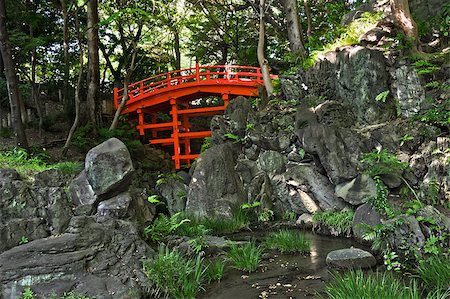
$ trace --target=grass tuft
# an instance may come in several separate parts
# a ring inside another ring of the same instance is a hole
[[[421,298],[420,292],[416,283],[413,281],[410,286],[407,286],[399,280],[395,278],[391,272],[378,273],[370,274],[366,274],[360,270],[354,270],[341,274],[335,274],[333,282],[326,287],[326,292],[327,298],[334,299],[368,299],[375,298],[410,299],[417,299]]]
[[[334,211],[316,212],[313,216],[313,220],[326,226],[335,231],[338,235],[345,234],[349,234],[351,230],[353,221],[354,211],[350,209],[344,209],[341,211]]]
[[[225,267],[225,261],[222,259],[217,259],[211,262],[210,262],[206,269],[206,277],[209,283],[213,281],[215,281],[220,282],[223,276]]]
[[[151,260],[145,260],[143,263],[144,271],[149,280],[153,282],[155,287],[154,293],[157,297],[163,295],[177,299],[186,298],[196,298],[197,293],[201,290],[206,277],[205,274],[206,271],[203,258],[199,255],[194,258],[185,258],[176,250],[171,250],[165,246],[160,246],[159,251],[155,257]]]
[[[418,271],[420,278],[424,281],[425,285],[429,290],[434,291],[441,291],[450,290],[450,259],[448,256],[441,255],[437,256],[432,256],[426,259],[419,261]]]
[[[289,230],[284,229],[277,232],[273,232],[268,235],[265,241],[266,246],[271,249],[277,249],[284,253],[290,253],[299,252],[304,254],[310,252],[310,243],[301,232],[297,231]]]
[[[263,249],[259,246],[257,246],[254,241],[241,245],[237,245],[234,243],[231,244],[230,249],[227,254],[228,259],[232,262],[233,266],[238,269],[249,272],[254,272],[258,267],[261,260]]]

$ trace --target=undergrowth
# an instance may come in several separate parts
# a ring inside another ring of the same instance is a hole
[[[346,208],[341,211],[331,211],[317,212],[313,214],[313,220],[321,224],[326,226],[331,229],[339,235],[348,234],[351,232],[352,225],[354,213],[354,211]]]
[[[268,235],[264,243],[267,248],[280,250],[283,253],[293,253],[297,252],[305,254],[310,252],[310,243],[301,232],[292,230],[283,229],[277,232],[273,232]]]
[[[258,267],[261,260],[262,255],[263,251],[263,248],[259,246],[253,241],[242,245],[238,245],[234,243],[231,243],[229,251],[227,253],[227,257],[231,262],[235,268],[243,271],[250,272],[254,272]]]

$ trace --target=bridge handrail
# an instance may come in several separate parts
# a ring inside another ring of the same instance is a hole
[[[254,81],[252,82],[263,84],[263,79],[261,71],[259,67],[232,65],[224,65],[202,66],[196,63],[196,67],[172,71],[153,76],[131,84],[128,87],[128,92],[130,97],[127,104],[129,104],[138,100],[139,95],[151,93],[155,93],[162,89],[167,90],[178,88],[182,85],[201,82],[210,81],[219,82],[219,80],[234,81]],[[119,105],[119,103],[123,96],[124,88],[114,88],[114,102],[116,109]]]

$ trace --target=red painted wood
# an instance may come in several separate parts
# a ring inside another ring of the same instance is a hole
[[[181,161],[187,161],[188,167],[193,159],[197,158],[198,154],[191,153],[190,139],[210,137],[211,131],[191,132],[189,118],[200,116],[207,116],[222,113],[231,99],[237,96],[258,96],[258,87],[264,84],[260,68],[247,66],[224,65],[214,66],[201,66],[197,63],[196,67],[173,71],[155,76],[130,84],[128,88],[129,98],[121,114],[138,115],[138,129],[141,136],[145,136],[145,131],[149,131],[152,138],[149,143],[154,145],[158,144],[164,146],[173,145],[173,158],[176,170],[181,168]],[[189,102],[205,96],[220,96],[225,104],[221,106],[198,108],[189,108]],[[117,110],[123,97],[124,89],[114,88],[114,104]],[[170,110],[171,122],[158,123],[156,116],[158,112],[166,112]],[[171,130],[171,138],[158,138],[158,132]],[[151,116],[151,124],[144,123],[146,114]]]

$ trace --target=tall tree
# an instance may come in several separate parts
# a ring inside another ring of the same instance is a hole
[[[69,30],[68,13],[68,9],[66,0],[60,0],[61,7],[63,15],[63,38],[64,60],[64,79],[63,102],[66,112],[69,108],[69,80],[70,76],[69,71],[69,62],[70,58],[69,49]]]
[[[5,75],[7,81],[9,100],[10,100],[11,118],[16,139],[17,146],[28,149],[28,143],[22,121],[22,117],[20,108],[21,99],[18,87],[18,79],[15,64],[13,59],[6,26],[6,0],[0,0],[0,49],[4,65]]]
[[[99,46],[98,25],[99,21],[98,10],[98,0],[88,0],[87,5],[87,34],[88,56],[88,75],[87,79],[88,81],[87,104],[90,121],[92,124],[96,135],[99,123],[97,119],[99,109],[98,100],[99,85],[100,81],[99,60]]]
[[[302,56],[306,56],[307,52],[304,46],[304,41],[302,32],[298,13],[297,0],[282,0],[283,7],[285,12],[287,24],[287,30],[290,47],[292,53],[301,55]]]
[[[412,16],[410,10],[408,0],[390,0],[392,14],[397,24],[404,32],[406,36],[413,45],[411,51],[413,52],[417,52],[419,48],[419,38],[418,29],[417,25]]]
[[[265,20],[264,15],[265,9],[266,3],[265,5],[265,0],[260,0],[260,10],[259,17],[260,21],[259,26],[259,35],[257,53],[258,59],[263,77],[265,87],[269,98],[273,95],[274,89],[271,81],[269,67],[267,59],[265,57]]]

